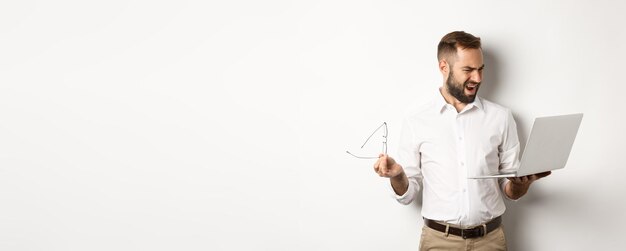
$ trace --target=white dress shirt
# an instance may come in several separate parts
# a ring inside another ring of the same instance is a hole
[[[513,171],[519,168],[519,156],[520,148],[515,121],[509,109],[478,97],[459,112],[451,105],[446,103],[441,93],[437,92],[436,97],[410,114],[404,122],[399,144],[399,153],[396,161],[402,165],[409,181],[408,191],[400,196],[393,194],[401,204],[409,204],[416,198],[419,191],[423,190],[422,216],[429,219],[468,227],[482,224],[503,214],[505,210],[505,205],[503,200],[504,188],[509,181],[505,178],[495,179],[467,179],[472,176],[495,174],[498,170]]]

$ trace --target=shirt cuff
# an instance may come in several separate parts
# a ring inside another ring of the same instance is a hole
[[[520,199],[512,199],[507,195],[505,191],[507,184],[511,182],[511,181],[506,178],[502,178],[499,180],[500,186],[500,188],[504,197],[508,200],[511,201],[517,201]]]

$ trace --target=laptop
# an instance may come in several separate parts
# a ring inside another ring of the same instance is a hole
[[[535,119],[534,123],[523,154],[519,168],[516,172],[505,173],[501,173],[471,177],[468,179],[480,179],[510,177],[519,177],[564,168],[569,156],[583,116],[582,112],[575,114],[545,117],[539,117]]]

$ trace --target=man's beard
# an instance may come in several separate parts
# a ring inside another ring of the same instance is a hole
[[[474,102],[480,84],[469,80],[465,82],[461,85],[454,82],[454,76],[452,72],[452,70],[450,70],[447,82],[446,83],[448,90],[449,94],[450,94],[455,98],[462,103],[468,104]],[[465,95],[465,90],[466,86],[470,83],[475,83],[477,84],[476,89],[476,94],[470,95]]]

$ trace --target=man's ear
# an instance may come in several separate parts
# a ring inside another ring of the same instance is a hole
[[[441,59],[440,61],[439,59],[439,69],[441,73],[445,76],[447,76],[450,70],[449,65],[445,59]]]

